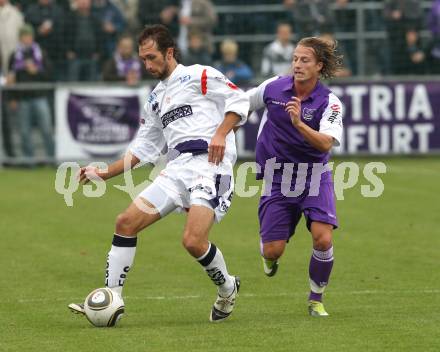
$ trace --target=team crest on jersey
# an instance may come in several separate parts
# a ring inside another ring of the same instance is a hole
[[[309,121],[313,118],[316,111],[316,109],[303,108],[303,116],[304,120]]]
[[[153,112],[154,112],[158,113],[159,111],[159,104],[157,101],[152,104],[152,108]]]

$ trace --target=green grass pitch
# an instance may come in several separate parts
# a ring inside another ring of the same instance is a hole
[[[242,289],[234,312],[229,321],[213,325],[207,319],[216,293],[215,288],[197,263],[186,253],[181,244],[184,215],[173,214],[140,234],[135,263],[124,288],[126,313],[117,328],[94,328],[83,318],[69,313],[67,303],[83,300],[90,290],[102,286],[106,255],[110,245],[116,215],[129,204],[129,196],[110,185],[123,183],[121,176],[111,181],[103,198],[85,198],[79,190],[74,196],[74,206],[70,209],[54,189],[55,169],[20,170],[10,169],[0,170],[0,223],[1,227],[0,264],[0,351],[217,351],[221,352],[240,351],[440,351],[440,270],[439,191],[440,159],[432,157],[416,159],[405,158],[375,159],[386,163],[388,171],[382,177],[386,188],[380,198],[362,198],[360,188],[364,178],[353,188],[344,192],[345,200],[336,203],[341,227],[335,233],[335,267],[324,300],[331,317],[320,319],[307,316],[308,267],[312,241],[302,221],[293,241],[289,244],[276,277],[268,278],[263,275],[258,246],[257,198],[234,198],[230,212],[221,224],[214,227],[210,237],[223,251],[231,273],[241,275]],[[136,178],[141,180],[144,171],[137,171]],[[371,159],[360,159],[361,167]],[[250,184],[258,184],[250,178]]]

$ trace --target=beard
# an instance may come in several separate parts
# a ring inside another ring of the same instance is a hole
[[[169,65],[166,61],[162,70],[157,72],[156,77],[157,78],[162,81],[163,80],[165,80],[170,75],[169,72]]]

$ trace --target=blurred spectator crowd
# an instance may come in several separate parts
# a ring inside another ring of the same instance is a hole
[[[137,55],[136,36],[145,24],[161,23],[169,27],[177,40],[182,56],[182,63],[189,65],[197,63],[216,67],[235,83],[244,84],[275,75],[289,74],[296,41],[305,36],[322,36],[328,40],[338,39],[340,54],[344,55],[344,67],[338,74],[344,77],[358,74],[357,40],[351,39],[339,41],[338,33],[356,33],[359,27],[356,9],[349,6],[354,3],[379,3],[383,6],[366,9],[363,13],[365,31],[386,33],[383,38],[374,38],[369,41],[365,53],[374,73],[379,75],[440,74],[440,0],[425,1],[411,0],[216,0],[0,0],[0,85],[5,86],[23,83],[58,81],[119,81],[133,86],[149,77]],[[32,126],[38,126],[47,155],[53,156],[52,124],[49,100],[44,90],[10,91],[3,97],[6,103],[2,107],[4,116],[19,115],[22,155],[33,157]],[[242,11],[248,7],[257,5],[278,5],[278,11]],[[3,118],[5,150],[9,156],[13,154],[8,137],[8,118]],[[243,35],[257,40],[242,40]],[[226,10],[234,6],[241,11]]]
[[[0,0],[0,56],[3,81],[13,82],[17,72],[17,51],[36,60],[39,52],[48,71],[44,78],[59,81],[72,81],[121,80],[134,85],[141,79],[149,77],[136,58],[136,35],[145,24],[162,23],[168,26],[176,37],[185,64],[202,63],[216,66],[239,82],[289,72],[291,59],[295,41],[305,36],[322,35],[332,40],[337,32],[355,33],[357,24],[356,12],[347,5],[362,1],[350,0],[159,0]],[[382,74],[412,74],[437,73],[437,62],[440,58],[440,0],[432,0],[428,9],[424,10],[420,0],[370,0],[369,3],[383,3],[380,10],[365,11],[364,18],[366,31],[385,31],[387,40],[370,41],[367,55],[375,56],[377,67],[376,72]],[[357,73],[356,40],[344,40],[339,43],[341,53],[345,56],[346,70],[340,74],[345,76]],[[257,4],[282,6],[282,11],[254,12],[216,12],[218,7],[233,6],[244,7]],[[33,37],[32,50],[24,49],[19,34],[25,24],[32,27],[33,33],[27,26],[27,33]],[[235,38],[243,34],[274,36],[275,41],[240,41]],[[429,39],[422,40],[420,32],[427,29],[431,34]],[[215,35],[225,40],[214,41]]]

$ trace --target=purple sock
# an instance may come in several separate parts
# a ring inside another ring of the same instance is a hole
[[[322,301],[322,295],[324,290],[328,283],[334,260],[333,255],[333,246],[331,248],[325,251],[319,251],[314,249],[310,260],[309,269],[309,275],[310,279],[311,291],[309,296],[309,300]]]

